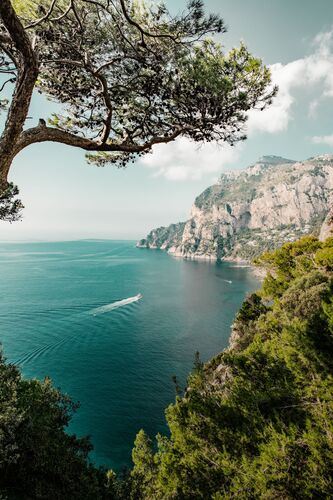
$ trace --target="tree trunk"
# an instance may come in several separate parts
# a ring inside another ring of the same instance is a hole
[[[6,152],[2,150],[6,149],[1,147],[1,141],[0,143],[0,194],[4,192],[7,188],[8,186],[8,173],[12,164],[15,155],[16,154],[11,151]]]
[[[32,94],[38,74],[37,68],[33,66],[28,69],[25,64],[18,79],[5,125],[3,133],[0,139],[0,189],[7,186],[8,173],[14,158],[18,152],[17,144],[23,129],[26,118],[28,114]]]
[[[0,15],[2,22],[9,34],[16,51],[17,55],[14,62],[16,65],[18,74],[14,92],[8,114],[3,133],[0,139],[0,190],[7,186],[8,173],[13,160],[19,149],[17,149],[17,143],[23,130],[24,124],[28,113],[33,91],[38,75],[38,62],[29,38],[22,24],[16,14],[11,4],[10,0],[0,0]]]

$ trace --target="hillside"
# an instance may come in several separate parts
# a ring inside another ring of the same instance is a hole
[[[323,243],[312,237],[306,237],[294,243],[287,243],[275,252],[265,253],[257,262],[269,271],[261,289],[247,297],[235,319],[229,347],[204,366],[196,355],[194,372],[189,377],[186,391],[165,411],[170,435],[157,437],[157,447],[142,430],[138,433],[133,454],[132,486],[134,493],[130,498],[153,499],[200,499],[204,500],[245,499],[328,499],[333,497],[333,398],[333,297],[332,292],[333,238],[329,238]]]
[[[263,251],[275,249],[287,241],[294,241],[303,235],[312,234],[317,235],[332,203],[333,183],[333,155],[322,155],[308,160],[298,162],[274,156],[264,156],[253,165],[244,170],[230,172],[222,174],[218,183],[209,187],[195,199],[188,221],[152,230],[147,237],[138,242],[137,247],[164,249],[175,256],[198,259],[210,259],[249,260]]]

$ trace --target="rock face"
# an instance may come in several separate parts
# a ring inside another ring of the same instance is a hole
[[[304,161],[298,162],[274,156],[266,156],[261,158],[253,165],[244,170],[222,174],[219,182],[208,188],[196,198],[191,210],[190,218],[187,222],[175,224],[153,230],[145,239],[139,241],[137,247],[158,248],[166,250],[171,254],[185,258],[243,260],[248,261],[265,250],[275,248],[287,241],[293,241],[306,234],[319,234],[321,226],[333,203],[333,155],[322,155]]]
[[[136,246],[145,248],[169,250],[171,247],[179,245],[180,240],[181,241],[185,226],[186,222],[181,222],[176,224],[172,224],[167,227],[160,227],[151,231],[146,238],[139,241]]]
[[[323,241],[327,238],[333,236],[333,209],[331,208],[325,219],[320,231],[319,238],[322,242]]]

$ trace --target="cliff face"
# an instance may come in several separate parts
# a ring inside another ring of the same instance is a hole
[[[254,165],[244,170],[222,174],[219,182],[208,188],[196,198],[191,210],[190,219],[186,222],[156,229],[138,243],[139,247],[164,249],[174,255],[186,258],[211,259],[249,260],[266,249],[272,249],[286,242],[295,240],[305,234],[319,234],[319,230],[333,203],[333,155],[323,155],[300,162],[296,162],[273,156],[263,157]]]
[[[141,240],[137,243],[137,247],[144,247],[154,249],[159,249],[168,250],[172,247],[178,246],[181,242],[184,231],[185,226],[186,222],[181,222],[176,224],[172,224],[167,227],[161,227],[154,229],[148,234],[146,238]]]
[[[333,236],[333,208],[331,208],[326,217],[324,221],[320,231],[319,238],[322,241],[326,240],[326,238],[331,237]]]

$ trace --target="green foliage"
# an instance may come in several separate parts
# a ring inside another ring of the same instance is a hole
[[[23,17],[27,17],[31,19],[35,19],[38,18],[38,4],[33,0],[12,0],[12,4],[14,8],[17,13],[18,14]],[[45,7],[45,2],[43,2],[43,3]]]
[[[20,193],[17,187],[12,183],[8,183],[7,188],[0,193],[0,220],[11,222],[17,221],[21,219],[21,212],[24,207],[21,201],[15,197]]]
[[[257,293],[253,293],[244,301],[237,315],[236,319],[238,322],[247,324],[249,321],[258,319],[260,315],[266,312],[266,308],[262,302],[260,297]]]
[[[95,468],[88,462],[88,454],[92,447],[87,438],[78,438],[65,432],[73,412],[77,407],[70,398],[53,387],[50,380],[45,378],[44,382],[23,379],[15,366],[6,363],[2,355],[0,356],[0,493],[4,498],[13,499],[82,499],[115,499],[114,490],[115,481],[110,471],[107,478],[105,470]]]
[[[325,247],[321,249],[316,253],[315,260],[317,265],[324,268],[329,271],[333,271],[333,247]]]
[[[149,489],[150,483],[151,483],[156,472],[156,466],[152,446],[152,442],[142,430],[136,435],[136,437],[132,454],[132,458],[134,466],[131,472],[131,498],[135,499],[144,498],[145,494]]]
[[[253,328],[261,315],[266,313],[268,309],[260,297],[257,293],[252,293],[243,303],[240,310],[236,316],[234,323],[232,326],[232,335],[230,339],[230,345],[234,348],[236,347],[240,350],[246,348],[252,340],[252,336]]]
[[[237,340],[232,339],[230,348],[190,375],[184,398],[177,397],[176,402],[167,409],[166,415],[171,437],[157,437],[157,451],[154,456],[149,439],[141,432],[138,436],[135,450],[137,467],[143,481],[136,483],[138,498],[151,499],[182,499],[275,498],[292,499],[331,498],[333,494],[333,287],[330,255],[333,239],[323,243],[312,237],[306,237],[294,243],[288,243],[277,251],[264,254],[258,261],[270,270],[260,291],[247,298],[235,319],[233,337],[236,333]]]
[[[268,274],[263,284],[262,295],[268,298],[279,298],[287,288],[292,280],[309,272],[316,268],[315,258],[316,253],[325,245],[314,236],[306,236],[293,243],[286,243],[280,248],[272,252],[266,252],[259,257],[254,259],[254,264],[262,266],[268,270]]]

